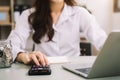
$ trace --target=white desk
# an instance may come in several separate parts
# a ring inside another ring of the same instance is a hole
[[[0,69],[0,80],[88,80],[84,78],[73,73],[69,72],[65,70],[60,66],[63,64],[53,64],[51,65],[52,73],[51,75],[43,76],[38,75],[40,76],[29,76],[27,73],[30,67],[31,66],[27,66],[23,64],[18,63],[14,63],[16,64],[13,64],[11,68]],[[96,57],[92,56],[90,57],[78,57],[70,58],[68,59],[72,62],[78,63],[82,63],[93,62],[94,61]],[[120,76],[116,76],[118,77],[109,77],[103,78],[89,79],[92,80],[120,80]]]

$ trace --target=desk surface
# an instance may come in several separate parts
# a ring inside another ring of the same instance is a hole
[[[73,73],[67,71],[63,69],[61,65],[63,64],[53,64],[51,65],[52,73],[51,75],[43,76],[38,75],[40,76],[29,76],[27,73],[30,67],[31,66],[29,66],[22,64],[18,63],[14,63],[11,68],[0,69],[0,80],[88,80],[84,78]],[[84,57],[79,57],[69,58],[70,63],[71,62],[78,63],[86,63],[90,62],[93,63],[96,57],[94,56],[84,56],[86,57],[82,56]],[[120,80],[120,76],[116,76],[118,77],[110,77],[102,78],[90,79],[93,80]]]

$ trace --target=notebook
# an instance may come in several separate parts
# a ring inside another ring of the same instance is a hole
[[[77,74],[89,79],[92,78],[108,77],[115,76],[120,76],[120,32],[111,32],[108,37],[107,40],[106,40],[104,45],[100,52],[95,61],[91,67],[87,66],[84,66],[78,63],[79,64],[63,64],[62,66],[64,69]]]
[[[67,57],[65,56],[56,56],[52,57],[47,57],[48,60],[50,64],[55,64],[64,63],[68,63],[69,61]]]

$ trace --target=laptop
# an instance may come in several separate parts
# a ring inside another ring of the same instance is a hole
[[[93,67],[87,66],[82,66],[84,65],[77,63],[79,64],[73,64],[69,63],[67,64],[63,64],[62,66],[64,69],[77,74],[89,79],[92,78],[96,78],[107,77],[116,76],[120,76],[120,32],[111,32],[108,37],[107,40],[106,40],[104,45],[96,59],[92,66]]]

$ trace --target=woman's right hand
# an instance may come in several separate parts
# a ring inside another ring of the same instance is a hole
[[[20,52],[17,56],[16,60],[19,62],[23,62],[24,64],[28,64],[33,63],[37,65],[43,65],[44,66],[49,64],[47,59],[45,55],[38,51],[33,51],[35,52],[27,53]]]

